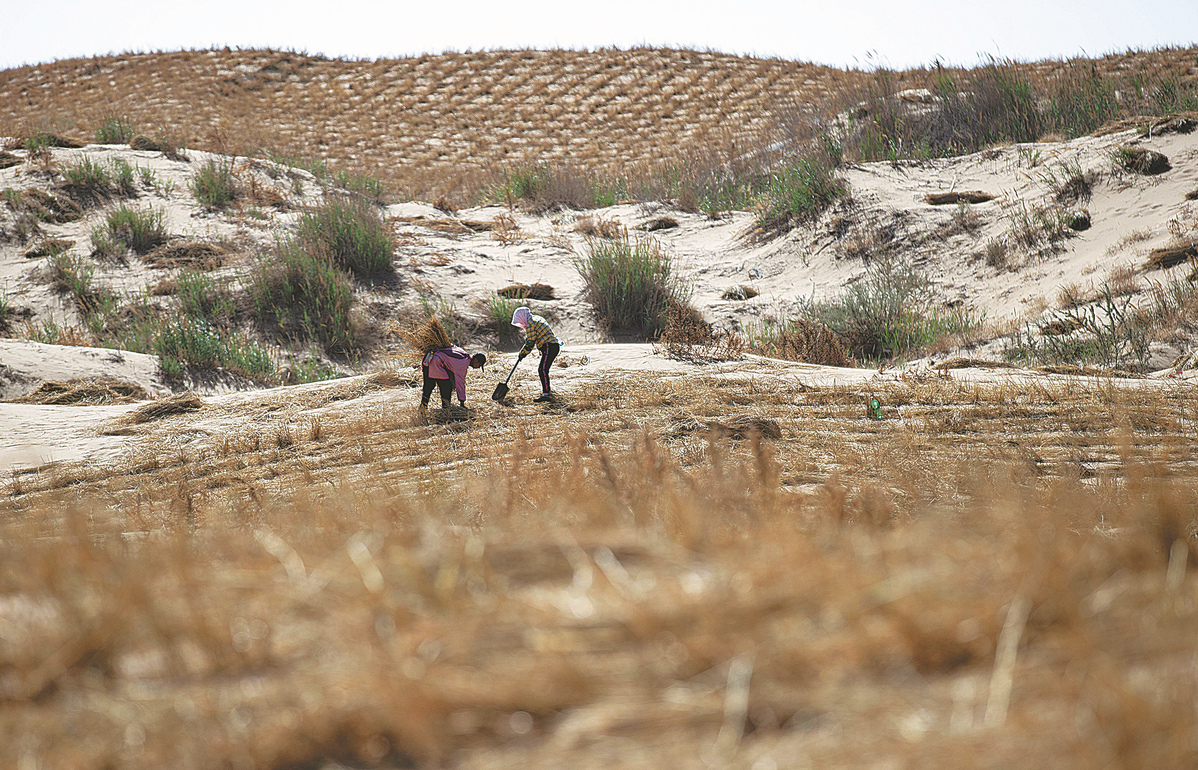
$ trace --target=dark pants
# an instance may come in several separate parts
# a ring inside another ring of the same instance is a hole
[[[538,371],[543,393],[547,393],[551,392],[549,376],[549,370],[554,360],[560,351],[560,345],[557,343],[548,343],[540,348],[541,355],[541,359]]]
[[[428,366],[422,366],[423,380],[423,386],[421,404],[423,406],[427,406],[429,402],[434,386],[439,387],[442,408],[449,408],[454,387],[454,380],[451,372],[450,377],[446,379],[439,379],[431,378]]]

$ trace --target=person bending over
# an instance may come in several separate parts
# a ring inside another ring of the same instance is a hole
[[[513,315],[512,324],[525,332],[526,338],[524,345],[519,354],[518,360],[523,360],[535,346],[542,353],[538,371],[543,393],[533,400],[537,402],[544,402],[552,400],[553,396],[550,383],[549,370],[560,349],[561,343],[544,318],[531,312],[528,307],[518,307]]]
[[[427,408],[434,386],[439,388],[442,408],[449,408],[452,392],[456,389],[459,403],[462,407],[466,407],[466,376],[469,368],[483,369],[487,359],[483,353],[469,354],[461,348],[455,345],[450,347],[437,349],[427,354],[422,361],[423,387],[420,408]]]

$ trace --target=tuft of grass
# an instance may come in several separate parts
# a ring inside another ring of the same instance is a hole
[[[486,192],[486,199],[540,214],[568,209],[586,210],[610,206],[630,197],[627,180],[608,176],[566,165],[537,164],[505,170],[500,181],[492,185]]]
[[[94,282],[95,265],[91,261],[61,251],[51,256],[48,263],[51,286],[55,291],[73,296],[80,313],[86,321],[92,324],[100,323],[119,303],[118,299],[110,289],[98,287]]]
[[[500,345],[509,345],[519,340],[519,332],[510,322],[516,309],[527,302],[520,299],[513,299],[498,293],[488,297],[483,305],[483,326],[495,335]]]
[[[349,274],[322,255],[311,252],[296,237],[282,237],[277,242],[271,254],[262,258],[252,272],[248,289],[255,317],[262,326],[285,336],[315,340],[330,353],[347,354],[356,349],[359,343],[359,331],[352,319],[353,292]]]
[[[132,165],[122,158],[114,158],[111,163],[111,173],[112,185],[121,196],[134,197],[137,193],[137,186],[135,182],[135,171]]]
[[[261,381],[271,381],[275,366],[267,350],[247,337],[227,333],[201,319],[183,317],[172,320],[164,325],[154,343],[154,352],[160,357],[163,374],[171,379],[179,379],[185,368],[220,369]]]
[[[650,236],[631,238],[626,233],[620,239],[588,238],[585,253],[576,258],[575,267],[584,283],[584,291],[600,323],[611,333],[631,333],[650,338],[665,326],[671,300],[686,304],[690,296],[690,286],[676,273],[671,257],[659,241]]]
[[[367,281],[384,280],[394,276],[392,257],[394,245],[390,232],[378,208],[358,196],[334,195],[326,198],[323,203],[303,213],[296,225],[296,240],[306,250],[343,268],[359,278]]]
[[[111,174],[104,164],[94,160],[89,155],[83,155],[79,160],[62,168],[61,172],[68,187],[81,192],[92,194],[98,194],[106,192],[112,187],[113,181]]]
[[[969,334],[979,328],[981,320],[964,308],[945,308],[937,304],[931,280],[913,265],[901,258],[887,257],[874,261],[861,279],[851,285],[840,296],[825,301],[804,303],[800,311],[801,316],[827,327],[842,340],[849,355],[855,359],[881,361],[919,356],[945,338]]]
[[[759,236],[770,236],[782,233],[792,228],[795,224],[812,221],[830,205],[846,194],[847,189],[842,179],[837,176],[835,154],[821,149],[788,158],[770,173],[756,218],[755,231]]]
[[[852,365],[842,337],[825,325],[807,318],[784,318],[766,318],[763,323],[748,326],[745,331],[745,345],[752,352],[770,357],[809,363],[825,366],[846,367]]]
[[[118,256],[127,248],[142,256],[166,242],[167,234],[165,227],[165,211],[161,209],[145,209],[123,205],[108,214],[103,225],[93,229],[91,235],[93,247],[96,253],[107,256]]]
[[[95,132],[95,140],[97,144],[126,144],[137,134],[134,125],[127,117],[118,116],[109,114],[104,117]]]
[[[191,191],[199,202],[208,209],[224,208],[233,202],[237,194],[231,161],[211,159],[197,170],[188,184]]]
[[[230,292],[208,273],[199,271],[186,271],[179,274],[175,284],[175,293],[178,298],[182,313],[191,318],[205,321],[216,326],[224,326],[230,322],[236,310],[236,304]]]

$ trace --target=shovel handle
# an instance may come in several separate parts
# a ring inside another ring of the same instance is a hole
[[[518,366],[522,359],[518,358],[508,375],[504,382],[507,384],[510,380],[513,375],[516,368]]]

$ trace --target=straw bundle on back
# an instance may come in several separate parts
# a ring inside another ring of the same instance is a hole
[[[421,359],[430,352],[439,349],[449,347],[453,344],[438,318],[434,316],[428,319],[424,324],[414,330],[409,329],[400,331],[399,334],[402,340],[418,352]]]

